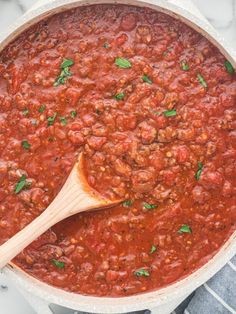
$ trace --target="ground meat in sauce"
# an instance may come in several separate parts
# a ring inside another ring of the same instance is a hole
[[[2,243],[42,213],[59,191],[79,153],[83,151],[85,155],[85,171],[90,185],[109,199],[122,198],[126,201],[118,207],[98,212],[76,215],[56,225],[35,241],[13,261],[31,275],[52,285],[78,293],[101,296],[124,296],[148,291],[162,287],[188,274],[206,262],[220,247],[235,229],[236,215],[236,145],[236,75],[227,71],[224,56],[203,37],[182,23],[166,15],[149,9],[120,5],[97,5],[76,9],[56,15],[38,24],[27,31],[0,54],[0,237]],[[16,194],[16,184],[25,178],[24,187]],[[125,58],[125,69],[117,65],[117,58]]]

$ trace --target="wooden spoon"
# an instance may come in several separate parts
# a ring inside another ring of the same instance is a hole
[[[24,228],[3,244],[0,247],[0,268],[3,267],[26,247],[37,238],[56,223],[72,215],[94,209],[99,209],[116,205],[120,201],[110,201],[102,197],[89,187],[83,174],[83,156],[81,153],[78,160],[75,164],[67,180],[59,193],[56,197],[44,212]]]

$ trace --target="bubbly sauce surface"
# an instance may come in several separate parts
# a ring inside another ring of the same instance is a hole
[[[158,289],[187,275],[202,265],[215,254],[236,228],[236,77],[233,67],[209,41],[181,22],[150,9],[119,5],[97,5],[75,9],[59,14],[41,22],[24,33],[0,54],[0,236],[1,244],[44,211],[62,187],[79,153],[83,150],[85,157],[85,170],[89,185],[110,199],[123,198],[125,202],[114,208],[92,213],[78,214],[54,226],[21,253],[14,262],[31,275],[51,285],[73,292],[90,295],[118,297],[130,295]]]

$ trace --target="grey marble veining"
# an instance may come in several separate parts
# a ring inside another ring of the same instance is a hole
[[[203,14],[216,29],[230,42],[232,46],[236,49],[236,0],[192,0],[198,6],[200,10]]]

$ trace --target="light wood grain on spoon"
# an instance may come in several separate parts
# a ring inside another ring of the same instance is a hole
[[[59,193],[56,197],[44,212],[23,229],[16,234],[2,245],[0,247],[0,268],[4,267],[11,260],[33,241],[58,222],[72,215],[94,209],[98,209],[115,205],[121,201],[111,201],[103,198],[89,187],[86,183],[83,173],[82,165],[83,163],[83,155],[80,154],[79,158],[72,170],[67,180]]]

